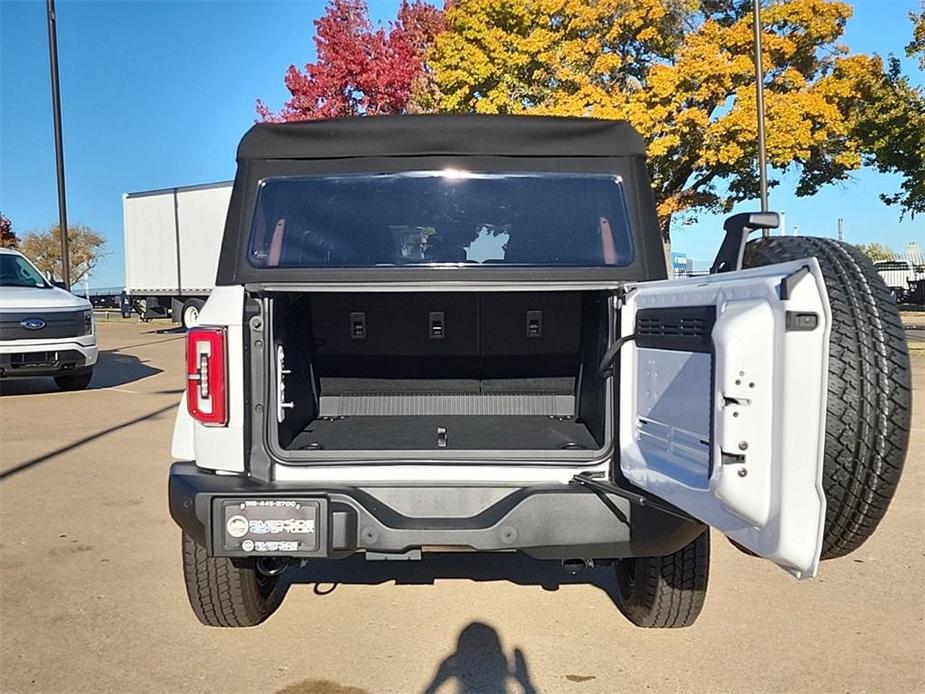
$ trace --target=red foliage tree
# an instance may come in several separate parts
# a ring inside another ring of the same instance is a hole
[[[18,248],[18,239],[12,227],[12,221],[0,212],[0,248]]]
[[[404,112],[414,89],[424,72],[423,55],[444,26],[443,12],[422,0],[403,0],[396,19],[387,29],[372,26],[365,0],[330,0],[323,16],[315,21],[317,61],[305,65],[304,72],[291,64],[283,80],[292,96],[276,114],[259,98],[256,107],[260,121],[279,122]]]

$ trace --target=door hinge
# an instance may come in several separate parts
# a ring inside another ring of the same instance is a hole
[[[638,288],[634,286],[628,287],[626,285],[622,285],[616,289],[615,296],[617,303],[617,308],[621,308],[626,305],[629,295]]]

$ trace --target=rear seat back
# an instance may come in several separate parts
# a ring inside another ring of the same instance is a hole
[[[424,378],[477,378],[478,346],[478,299],[476,295],[460,293],[381,293],[375,294],[345,293],[316,295],[313,302],[313,321],[319,371],[323,376],[354,377]]]
[[[503,293],[420,292],[363,294],[359,293],[318,294],[313,296],[312,317],[319,375],[333,377],[414,379],[412,378],[481,379],[575,376],[578,366],[581,326],[581,294],[577,292]]]
[[[482,378],[512,378],[573,375],[577,373],[581,331],[581,292],[508,292],[504,293],[485,293],[480,295],[480,349]]]

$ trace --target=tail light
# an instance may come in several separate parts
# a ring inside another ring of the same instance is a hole
[[[187,404],[190,415],[196,420],[209,426],[222,426],[227,424],[227,383],[226,334],[223,329],[196,328],[187,332]]]

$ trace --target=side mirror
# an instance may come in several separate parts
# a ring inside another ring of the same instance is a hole
[[[742,269],[743,265],[745,247],[748,235],[757,230],[771,229],[778,228],[780,223],[780,215],[776,212],[753,212],[733,215],[726,219],[724,226],[726,234],[710,270],[711,274],[734,271]]]

